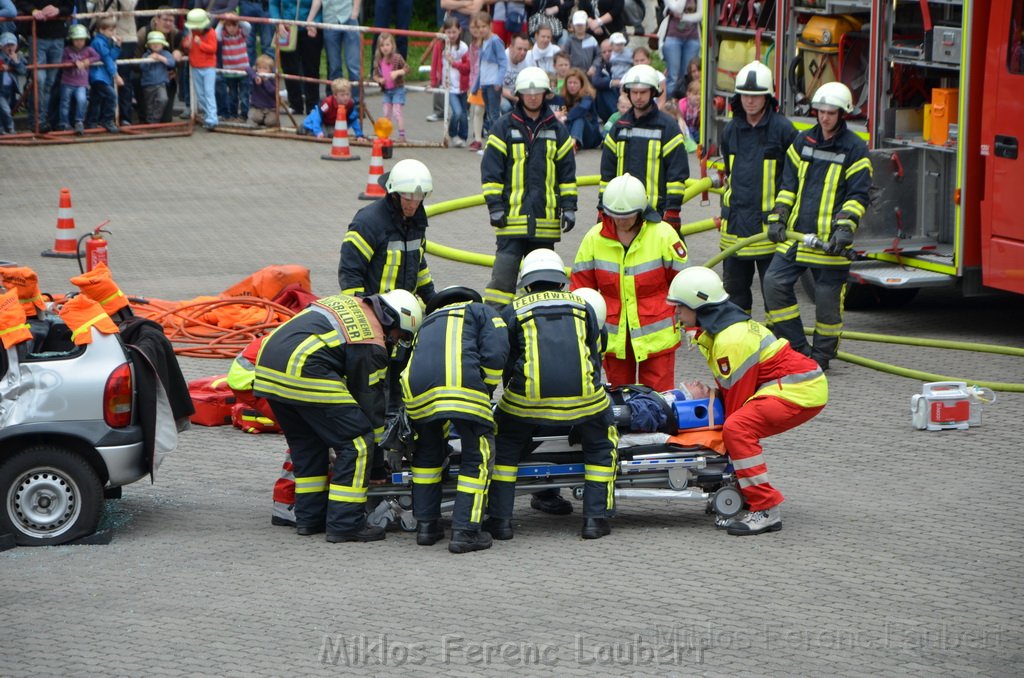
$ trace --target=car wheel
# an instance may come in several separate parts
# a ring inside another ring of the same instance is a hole
[[[63,544],[95,532],[100,519],[103,503],[103,485],[94,469],[79,455],[69,450],[51,445],[38,445],[23,450],[0,463],[0,498],[4,499],[0,514],[0,532],[11,532],[19,545],[37,546]]]

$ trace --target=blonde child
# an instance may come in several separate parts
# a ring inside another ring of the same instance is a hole
[[[688,132],[688,136],[694,143],[699,142],[700,104],[700,96],[701,84],[699,80],[691,80],[687,87],[685,98],[680,99],[678,106],[681,121],[685,125]]]
[[[258,126],[277,126],[278,118],[276,102],[276,90],[274,74],[274,58],[266,54],[261,54],[256,58],[255,69],[249,69],[249,75],[252,84],[248,120],[250,124]]]
[[[352,94],[352,83],[346,79],[341,78],[331,81],[331,95],[324,98],[316,109],[310,112],[303,121],[303,127],[318,138],[324,138],[327,131],[333,132],[338,116],[344,116],[350,134],[358,138],[363,137],[359,119],[358,105],[354,101]]]
[[[442,29],[445,39],[434,44],[431,69],[431,84],[435,87],[442,87],[448,94],[450,110],[447,135],[455,147],[464,147],[468,135],[466,110],[467,102],[466,92],[469,86],[469,71],[468,46],[460,40],[461,28],[457,17],[447,17],[442,25]]]
[[[406,91],[404,85],[404,79],[409,69],[404,59],[396,50],[396,44],[393,35],[387,32],[379,34],[373,67],[373,80],[380,85],[383,93],[383,116],[393,121],[399,132],[399,141],[405,142],[404,116],[403,111],[406,100]]]
[[[616,113],[612,114],[605,123],[602,129],[602,136],[606,135],[623,115],[632,108],[631,102],[630,102],[626,93],[621,93],[617,100],[617,109]]]

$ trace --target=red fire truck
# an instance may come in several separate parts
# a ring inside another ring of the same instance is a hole
[[[1024,293],[1024,157],[1020,156],[1019,141],[1024,135],[1024,0],[709,0],[704,19],[704,82],[701,135],[705,156],[714,164],[720,133],[729,119],[736,70],[757,57],[774,70],[780,110],[802,129],[815,124],[808,103],[817,86],[836,79],[850,86],[858,110],[848,124],[868,142],[874,171],[872,204],[858,231],[854,248],[867,258],[851,266],[851,281],[877,286],[894,300],[908,300],[920,287],[956,284],[967,296],[989,288]]]

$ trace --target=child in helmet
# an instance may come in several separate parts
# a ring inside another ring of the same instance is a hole
[[[76,24],[71,27],[68,34],[70,44],[64,48],[62,59],[63,68],[61,78],[59,125],[60,130],[70,130],[70,101],[74,96],[75,104],[75,132],[80,135],[84,133],[84,120],[88,104],[89,78],[89,67],[91,63],[100,61],[100,55],[86,44],[89,38],[88,31],[84,25]]]
[[[158,31],[151,31],[147,34],[146,43],[146,50],[143,57],[153,60],[140,65],[143,100],[143,119],[145,123],[160,123],[167,104],[168,98],[169,71],[175,67],[176,62],[173,55],[169,50],[169,44],[162,32]]]
[[[215,92],[216,84],[216,71],[218,46],[216,33],[212,30],[209,16],[205,10],[197,8],[189,11],[186,17],[185,26],[189,31],[181,46],[188,50],[191,76],[193,78],[199,106],[203,112],[203,127],[208,130],[214,129],[219,124]]]

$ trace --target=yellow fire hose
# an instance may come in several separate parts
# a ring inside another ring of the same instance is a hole
[[[864,333],[843,330],[839,338],[857,341],[869,341],[921,347],[984,352],[1020,357],[1024,357],[1024,349],[993,345]],[[905,368],[839,351],[836,357],[841,360],[891,374],[925,382],[940,381],[959,381],[996,391],[1024,393],[1024,384],[1001,382],[978,381]],[[425,247],[428,253],[455,261],[488,267],[493,266],[494,256],[470,252],[428,241]],[[445,201],[428,206],[426,210],[428,217],[484,204],[483,194]],[[711,268],[747,245],[765,240],[768,235],[761,233],[739,241],[711,258],[704,265]],[[710,177],[688,182],[683,197],[684,203],[712,187]],[[716,219],[706,219],[683,225],[680,231],[684,236],[716,228]],[[599,177],[594,174],[578,178],[577,186],[592,186],[599,184]],[[805,234],[787,230],[787,236],[793,240],[802,241]],[[805,327],[804,334],[813,335],[813,329]]]

